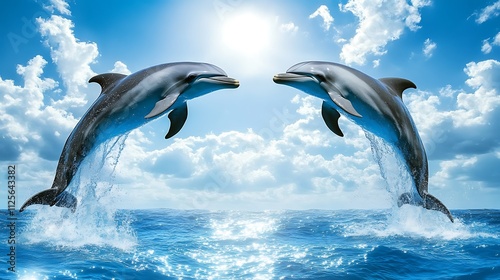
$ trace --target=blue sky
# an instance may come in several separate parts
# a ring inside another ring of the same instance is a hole
[[[500,1],[356,0],[328,1],[137,1],[57,0],[47,1],[18,0],[0,2],[0,49],[2,53],[0,68],[0,161],[2,166],[16,164],[18,168],[18,199],[20,203],[35,192],[50,187],[62,146],[76,123],[100,92],[99,85],[86,83],[93,75],[112,71],[128,74],[156,64],[179,61],[197,61],[215,64],[240,81],[241,85],[237,90],[221,90],[189,102],[189,117],[183,130],[171,140],[163,139],[169,125],[168,118],[161,118],[131,133],[112,176],[112,160],[108,160],[102,169],[91,171],[99,174],[98,188],[113,188],[105,195],[116,207],[137,208],[277,209],[310,209],[381,208],[390,207],[394,200],[381,176],[370,149],[370,143],[358,127],[344,119],[340,123],[346,137],[340,139],[327,129],[319,113],[320,101],[294,89],[274,84],[271,77],[296,63],[307,60],[323,60],[347,64],[377,78],[395,76],[412,80],[419,89],[405,92],[404,101],[411,112],[426,148],[430,162],[429,192],[441,199],[450,208],[498,208],[500,196],[500,143],[498,136],[500,123]],[[0,195],[7,196],[3,188]]]

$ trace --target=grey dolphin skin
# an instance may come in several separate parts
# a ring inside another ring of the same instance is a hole
[[[179,132],[185,123],[188,114],[186,101],[219,89],[230,88],[237,88],[239,84],[238,80],[228,77],[224,71],[218,67],[207,63],[182,62],[158,65],[127,75],[112,73],[101,74],[93,77],[88,81],[98,83],[103,90],[100,95],[80,120],[69,136],[63,148],[58,164],[55,177],[51,188],[40,192],[28,199],[18,211],[22,212],[27,206],[38,204],[70,208],[74,213],[77,205],[77,199],[69,193],[64,191],[69,185],[85,157],[96,147],[107,140],[130,131],[169,112],[170,128],[165,137],[167,139]]]
[[[402,92],[409,88],[416,88],[415,84],[409,80],[398,78],[391,78],[375,79],[359,71],[344,65],[328,62],[310,61],[296,64],[284,73],[275,75],[273,79],[276,83],[291,86],[323,100],[322,109],[322,116],[329,129],[339,136],[344,136],[338,124],[340,113],[364,129],[382,138],[397,149],[406,162],[408,170],[415,185],[418,197],[406,192],[398,198],[398,206],[405,204],[419,205],[427,209],[441,211],[453,222],[453,217],[445,205],[435,197],[428,193],[428,162],[424,147],[412,118],[402,100]]]

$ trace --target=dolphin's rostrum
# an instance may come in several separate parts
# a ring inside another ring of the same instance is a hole
[[[402,100],[402,92],[409,88],[416,88],[415,84],[409,80],[398,78],[391,78],[375,79],[357,70],[337,63],[314,61],[297,63],[285,72],[274,76],[274,82],[291,86],[323,100],[322,109],[322,116],[329,129],[339,136],[344,136],[337,122],[341,113],[364,129],[382,138],[398,150],[406,163],[416,189],[418,196],[414,196],[409,193],[402,194],[398,200],[398,206],[405,204],[420,205],[427,209],[442,211],[453,223],[453,218],[450,212],[444,204],[436,198],[428,193],[428,163],[425,149],[412,119]]]
[[[55,177],[51,188],[40,192],[27,200],[18,211],[22,212],[27,207],[33,204],[39,204],[71,208],[74,212],[77,205],[77,200],[72,194],[64,191],[70,184],[84,158],[96,147],[107,140],[130,131],[143,125],[148,122],[169,112],[170,128],[165,138],[170,138],[180,131],[184,124],[188,114],[186,101],[219,89],[230,88],[237,88],[239,84],[238,80],[228,77],[224,71],[218,67],[207,63],[182,62],[157,65],[129,75],[110,73],[93,76],[89,81],[98,83],[102,89],[101,94],[79,121],[69,136],[63,148],[58,164]]]

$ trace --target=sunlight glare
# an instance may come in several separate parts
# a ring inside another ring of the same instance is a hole
[[[245,55],[258,55],[265,51],[270,46],[270,32],[271,26],[270,22],[266,20],[262,17],[250,12],[234,15],[226,20],[223,25],[222,32],[222,43],[232,51]]]

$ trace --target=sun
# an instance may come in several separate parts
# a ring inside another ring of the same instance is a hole
[[[272,24],[263,17],[251,12],[245,12],[247,13],[234,14],[225,20],[222,27],[222,43],[230,50],[242,55],[253,56],[258,55],[266,51],[270,46]]]

